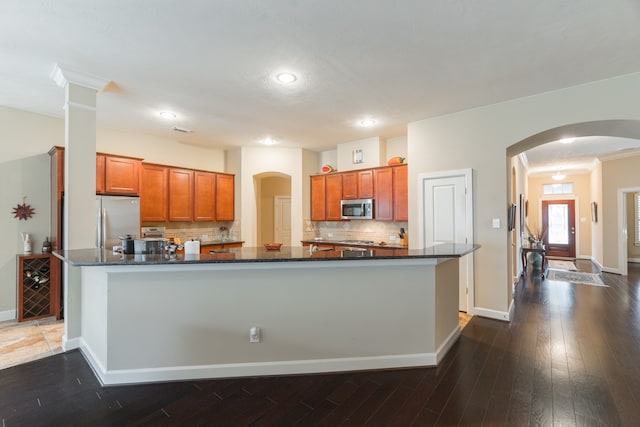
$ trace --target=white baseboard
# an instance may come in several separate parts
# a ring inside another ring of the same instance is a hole
[[[508,312],[504,312],[495,310],[488,309],[475,307],[473,315],[476,315],[502,321],[510,321],[511,317],[511,312],[513,305],[513,299],[511,305]]]
[[[5,321],[16,320],[17,318],[17,310],[13,309],[13,310],[0,311],[0,322]]]
[[[116,370],[107,371],[91,349],[83,340],[79,339],[81,352],[103,385],[112,385],[187,380],[255,376],[283,375],[336,372],[394,368],[435,366],[441,361],[460,335],[461,331],[460,326],[456,327],[438,349],[435,353],[428,353],[328,359],[283,361],[273,362],[227,364],[214,365],[180,366],[157,368]]]
[[[62,348],[65,352],[68,351],[76,349],[81,348],[81,339],[79,338],[75,338],[68,340],[66,336],[67,335],[63,335],[62,340]]]
[[[628,262],[631,263],[640,263],[640,258],[628,258]]]

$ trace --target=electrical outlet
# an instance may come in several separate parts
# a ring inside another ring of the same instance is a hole
[[[261,341],[261,337],[260,328],[258,327],[251,327],[249,333],[249,342],[252,343],[258,343]]]
[[[331,232],[329,232],[328,235],[329,238],[332,238],[333,237],[333,233]]]
[[[396,235],[390,235],[389,238],[390,241],[395,241],[396,239]]]

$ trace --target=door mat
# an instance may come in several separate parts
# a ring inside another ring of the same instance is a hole
[[[560,260],[548,260],[548,268],[552,269],[569,270],[573,271],[577,270],[576,266],[573,262]]]
[[[605,285],[602,279],[599,274],[589,273],[576,272],[557,270],[549,270],[547,275],[547,279],[552,280],[569,282],[578,284],[582,284],[596,286],[608,287],[608,285]]]

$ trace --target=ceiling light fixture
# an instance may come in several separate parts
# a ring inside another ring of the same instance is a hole
[[[571,137],[567,138],[565,138],[560,140],[561,143],[564,144],[570,144],[574,142],[575,138]]]
[[[376,120],[372,119],[364,119],[360,121],[360,125],[363,127],[370,127],[376,124]]]
[[[565,174],[560,172],[561,171],[557,171],[553,176],[552,174],[552,179],[557,181],[561,181],[561,180],[565,179],[566,175]]]
[[[287,72],[283,72],[278,74],[277,73],[276,80],[281,83],[288,84],[295,82],[297,80],[297,76],[291,73]]]
[[[158,114],[163,118],[169,120],[174,119],[177,117],[175,113],[167,111],[163,111]]]
[[[272,145],[276,144],[276,140],[275,142],[271,137],[266,137],[260,141],[261,144],[269,146]]]

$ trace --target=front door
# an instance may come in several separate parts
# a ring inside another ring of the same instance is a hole
[[[542,203],[542,220],[543,226],[548,231],[545,240],[546,256],[571,258],[575,258],[575,205],[574,200],[544,200]]]

